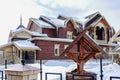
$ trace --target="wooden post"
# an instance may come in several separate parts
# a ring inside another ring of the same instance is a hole
[[[112,52],[112,65],[114,62],[114,54]]]
[[[22,61],[22,51],[20,49],[20,58]]]

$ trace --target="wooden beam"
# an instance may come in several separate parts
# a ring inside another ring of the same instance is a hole
[[[88,54],[84,59],[85,63],[86,62],[91,59],[91,58],[95,56],[96,52],[95,52]]]
[[[95,43],[93,39],[92,39],[86,35],[84,35],[84,38],[90,41],[88,42],[92,44],[90,45],[93,45],[96,49],[97,47],[98,51],[104,54],[106,54],[106,53],[101,47],[96,44],[98,43]]]
[[[69,52],[67,53],[66,53],[68,57],[72,59],[73,60],[75,61],[73,62],[78,62],[78,59],[72,54],[74,53]]]
[[[63,51],[60,56],[62,56],[66,53],[78,42],[83,36],[83,34],[84,36],[87,30],[83,30],[85,31],[81,32],[75,40]]]

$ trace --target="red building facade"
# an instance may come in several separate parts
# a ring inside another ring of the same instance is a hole
[[[32,41],[33,42],[40,48],[41,48],[41,51],[37,51],[37,59],[68,59],[65,55],[63,56],[59,56],[72,41],[76,38],[78,34],[80,34],[83,29],[88,28],[89,28],[87,33],[88,33],[89,36],[94,39],[95,42],[99,45],[107,52],[112,49],[116,47],[116,43],[115,45],[111,45],[110,40],[111,37],[115,34],[114,30],[108,23],[104,17],[98,12],[95,13],[90,15],[89,15],[86,17],[84,22],[81,22],[81,20],[76,18],[63,16],[61,15],[56,18],[54,18],[43,16],[39,16],[41,17],[37,19],[35,18],[30,18],[30,20],[27,27],[28,30],[38,32],[42,34],[46,34],[49,36],[43,38],[41,37],[33,38]],[[73,50],[76,49],[74,46]],[[101,35],[98,35],[99,34]]]

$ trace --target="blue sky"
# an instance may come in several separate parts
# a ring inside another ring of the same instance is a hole
[[[120,9],[120,0],[0,0],[0,25],[1,27],[0,32],[1,36],[0,41],[0,45],[3,44],[7,43],[8,38],[10,30],[15,30],[18,26],[20,23],[20,15],[24,16],[23,17],[23,25],[26,27],[28,23],[29,19],[30,18],[32,17],[37,18],[41,15],[51,16],[55,17],[60,14],[64,15],[69,16],[75,17],[82,18],[97,11],[99,11],[106,19],[110,25],[114,27],[117,32],[120,28]]]

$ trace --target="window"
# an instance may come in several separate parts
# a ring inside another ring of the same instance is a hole
[[[59,48],[60,45],[59,44],[55,44],[54,47],[54,54],[55,56],[59,56],[60,53]]]
[[[96,35],[98,40],[105,40],[105,31],[103,27],[101,27],[97,26],[96,29]]]
[[[72,39],[72,32],[71,31],[67,31],[67,37],[68,39]]]
[[[64,51],[68,46],[69,45],[64,45]],[[65,56],[67,56],[66,53]]]

